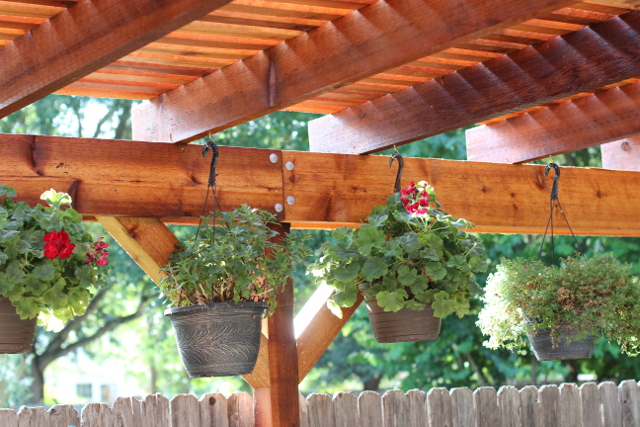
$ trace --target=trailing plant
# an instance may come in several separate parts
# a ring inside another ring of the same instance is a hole
[[[67,193],[58,193],[52,189],[42,194],[41,198],[47,204],[31,207],[26,203],[13,200],[16,194],[13,188],[0,184],[0,196],[2,200],[0,207],[0,295],[9,299],[22,319],[38,317],[39,324],[52,328],[59,327],[60,323],[85,313],[94,289],[105,285],[108,257],[107,244],[100,238],[96,242],[81,224],[82,216],[70,207],[72,200]]]
[[[220,212],[217,219],[217,226],[200,227],[198,232],[185,241],[178,244],[177,250],[172,254],[163,270],[168,274],[160,283],[160,289],[176,307],[214,302],[267,301],[271,312],[276,305],[275,293],[293,274],[292,265],[297,262],[303,262],[310,252],[305,244],[306,234],[286,234],[277,243],[273,240],[279,233],[268,226],[277,224],[275,216],[266,211],[243,205],[230,212]],[[214,219],[203,217],[203,221],[210,223]]]
[[[504,347],[512,350],[527,346],[526,334],[534,335],[540,330],[551,328],[552,342],[557,346],[562,326],[566,328],[568,341],[583,339],[590,335],[603,335],[608,341],[618,341],[623,351],[634,356],[640,349],[640,285],[629,273],[630,265],[621,264],[609,253],[600,253],[588,259],[576,254],[563,260],[561,266],[546,266],[541,261],[519,258],[512,260],[503,259],[496,272],[489,276],[483,299],[485,306],[480,312],[477,324],[485,335],[491,336],[483,345],[492,348]]]
[[[441,210],[432,186],[422,181],[388,197],[385,205],[376,206],[366,219],[366,223],[357,228],[339,228],[332,233],[337,243],[324,243],[318,253],[322,257],[308,269],[320,280],[335,288],[335,292],[328,305],[336,315],[341,315],[340,306],[348,307],[355,303],[359,291],[366,298],[374,298],[385,311],[397,311],[403,308],[419,310],[431,304],[437,317],[442,317],[454,312],[461,317],[469,312],[469,300],[477,288],[473,273],[485,271],[486,265],[482,258],[484,248],[479,238],[465,231],[473,226],[469,221],[454,218]]]

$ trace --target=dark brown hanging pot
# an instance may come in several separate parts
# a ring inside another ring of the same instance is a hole
[[[0,354],[18,354],[28,352],[31,348],[35,340],[37,318],[23,320],[16,312],[15,308],[7,298],[0,296]]]
[[[595,348],[596,343],[593,335],[589,335],[585,339],[568,341],[571,335],[571,331],[562,325],[560,332],[560,336],[552,340],[551,328],[537,330],[535,334],[528,335],[528,339],[535,355],[538,361],[561,360],[569,360],[586,359],[591,357]]]
[[[237,304],[231,303],[215,303],[165,309],[165,315],[170,317],[175,331],[179,352],[187,373],[192,378],[249,374],[254,370],[260,347],[262,318],[268,306],[267,302],[241,302]]]
[[[433,315],[434,311],[430,306],[422,310],[413,310],[404,308],[396,312],[386,312],[379,306],[374,298],[371,299],[365,299],[370,322],[374,336],[379,343],[411,342],[413,341],[432,340],[437,338],[440,332],[441,322],[441,318]]]

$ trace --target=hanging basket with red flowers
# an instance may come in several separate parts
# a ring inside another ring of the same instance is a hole
[[[70,207],[72,201],[69,194],[48,190],[41,197],[47,204],[33,207],[24,202],[15,202],[16,193],[13,188],[0,184],[0,298],[9,301],[21,319],[38,319],[38,323],[53,330],[68,320],[85,312],[94,290],[105,285],[108,260],[108,245],[100,237],[97,241],[83,228],[81,215]],[[10,334],[0,326],[0,344]]]

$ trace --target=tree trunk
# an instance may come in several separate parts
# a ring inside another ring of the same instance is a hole
[[[31,384],[31,396],[27,403],[33,406],[39,406],[44,404],[44,368],[47,366],[41,367],[40,360],[39,356],[34,355],[31,359],[31,375],[33,380]]]

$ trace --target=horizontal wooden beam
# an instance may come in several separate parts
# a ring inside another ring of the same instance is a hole
[[[98,1],[80,0],[72,6],[0,49],[0,63],[2,67],[0,78],[0,118],[8,115],[37,100],[62,88],[100,68],[218,8],[231,0],[138,0],[134,1],[104,0]]]
[[[444,210],[456,217],[463,217],[475,223],[474,231],[481,233],[510,233],[543,234],[549,214],[549,198],[553,178],[544,176],[544,166],[532,165],[518,165],[432,159],[405,158],[403,187],[414,181],[425,180],[433,185]],[[285,162],[292,161],[295,167],[292,171],[285,171],[285,195],[294,197],[295,204],[285,206],[285,220],[298,228],[316,228],[343,225],[357,225],[366,217],[374,206],[382,203],[393,191],[396,168],[388,168],[388,157],[298,152],[283,152]],[[599,169],[565,167],[562,172],[560,200],[575,234],[586,235],[640,236],[640,201],[636,196],[640,173]],[[569,234],[562,216],[555,219],[555,234]]]
[[[36,204],[41,193],[52,187],[59,191],[69,191],[74,197],[75,208],[84,215],[165,217],[198,220],[206,190],[209,160],[200,158],[200,146],[53,137],[0,135],[0,182],[17,188],[19,198]],[[393,191],[396,169],[388,167],[388,157],[299,152],[231,147],[220,147],[218,170],[219,197],[223,210],[229,210],[243,203],[272,210],[278,202],[284,207],[278,218],[296,228],[334,228],[341,225],[357,225]],[[546,224],[551,177],[545,179],[542,166],[405,158],[403,186],[412,181],[425,180],[433,184],[446,211],[476,223],[476,232],[517,233],[542,233]],[[560,184],[562,204],[574,230],[577,234],[640,236],[640,201],[634,196],[640,177],[638,172],[564,167]],[[291,171],[283,166],[288,160],[294,164]],[[556,232],[567,233],[567,229],[559,225]],[[278,157],[275,164],[270,161],[271,153]]]
[[[603,168],[609,169],[635,171],[640,171],[640,136],[639,136],[622,139],[601,145],[602,160]]]
[[[390,0],[373,4],[286,41],[140,105],[133,113],[134,139],[149,141],[189,141],[204,135],[224,129],[290,106],[379,72],[445,49],[453,44],[474,39],[570,4],[569,0],[531,0],[524,2],[506,2],[498,0],[451,0],[446,2],[415,0]]]
[[[55,185],[56,190],[71,192],[75,208],[85,215],[117,215],[167,217],[198,219],[202,212],[207,189],[211,152],[203,159],[201,152],[202,146],[183,145],[126,141],[0,134],[0,181],[17,189],[19,196],[31,203],[37,203],[42,192]],[[274,212],[275,204],[283,204],[281,152],[277,150],[260,150],[235,147],[220,147],[220,156],[217,167],[218,199],[223,210],[229,210],[243,203]],[[213,208],[213,199],[210,194],[206,212]]]
[[[631,12],[619,17],[537,45],[527,47],[517,52],[499,57],[345,110],[333,115],[314,120],[309,123],[310,146],[312,151],[344,153],[370,153],[483,121],[516,111],[547,103],[560,98],[587,91],[622,80],[640,75],[640,49],[637,42],[640,37],[640,12]]]
[[[509,119],[466,130],[467,156],[468,160],[494,162],[517,163],[527,162],[555,155],[578,150],[634,135],[640,134],[640,82],[600,91],[588,96],[538,110]]]

